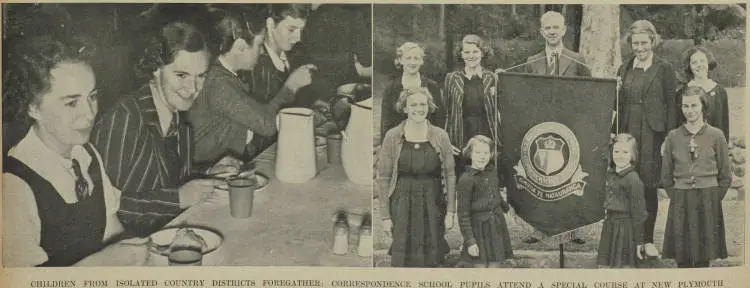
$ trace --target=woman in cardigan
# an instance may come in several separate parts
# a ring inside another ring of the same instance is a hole
[[[396,126],[407,118],[405,115],[396,111],[395,104],[400,94],[403,90],[411,88],[424,87],[428,89],[433,96],[436,103],[442,104],[442,93],[438,84],[434,81],[421,74],[420,70],[424,62],[425,51],[423,46],[419,44],[411,42],[406,42],[397,49],[395,62],[397,67],[403,71],[400,77],[390,80],[385,90],[382,98],[381,123],[381,140],[387,131]],[[439,106],[435,111],[429,115],[429,119],[432,124],[438,127],[444,127],[445,121],[445,112]]]
[[[656,219],[658,207],[657,187],[659,182],[658,176],[660,169],[660,148],[667,132],[677,126],[677,111],[675,103],[675,85],[676,81],[674,71],[668,62],[654,55],[653,50],[659,43],[660,39],[653,24],[645,20],[638,20],[631,25],[626,38],[631,45],[632,50],[635,56],[620,67],[617,74],[621,79],[618,118],[619,132],[633,135],[639,145],[637,154],[641,157],[636,168],[645,186],[646,207],[649,214],[644,225],[644,239],[649,250],[653,248],[654,226]]]
[[[678,95],[681,95],[687,87],[695,86],[703,88],[706,92],[705,96],[707,105],[704,117],[706,122],[712,126],[720,129],[724,134],[727,141],[729,140],[729,123],[728,100],[727,93],[723,86],[709,78],[708,73],[717,68],[717,64],[713,55],[710,51],[703,47],[691,47],[685,52],[683,63],[685,75],[690,79],[688,83],[678,91]],[[677,104],[680,108],[680,100],[683,98],[678,98]],[[684,116],[680,120],[685,121]]]
[[[232,13],[223,9],[214,13],[221,14],[213,32],[214,44],[219,55],[209,68],[201,95],[196,100],[189,112],[189,118],[195,131],[195,140],[196,152],[192,160],[199,165],[211,165],[225,155],[244,160],[249,160],[256,156],[263,147],[252,147],[251,140],[255,137],[272,137],[277,133],[276,116],[281,106],[292,102],[297,91],[310,83],[310,66],[304,66],[297,69],[291,74],[277,94],[266,104],[260,102],[252,95],[248,85],[239,78],[239,71],[251,71],[258,62],[264,39],[264,16],[260,14],[252,15],[255,9],[245,9],[245,13]]]
[[[661,176],[661,183],[668,192],[670,203],[664,239],[663,256],[668,259],[675,259],[680,268],[699,267],[709,267],[709,260],[728,257],[725,235],[725,229],[721,202],[731,184],[731,175],[727,143],[721,130],[706,123],[704,117],[708,107],[703,88],[691,86],[686,88],[681,98],[681,110],[686,121],[681,127],[671,130],[666,138]]]
[[[453,226],[455,215],[455,170],[450,141],[444,130],[431,124],[427,119],[429,113],[435,111],[435,105],[427,88],[419,87],[403,91],[396,103],[397,111],[407,114],[407,119],[386,133],[380,150],[377,171],[377,179],[382,219],[384,220],[383,230],[393,238],[390,251],[392,267],[434,267],[440,265],[450,249],[444,237],[445,230]]]

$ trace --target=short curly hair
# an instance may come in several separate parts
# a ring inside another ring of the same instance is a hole
[[[398,113],[403,113],[406,105],[407,100],[410,96],[420,94],[426,95],[428,100],[428,112],[431,113],[435,112],[438,108],[435,102],[433,97],[427,88],[423,87],[416,88],[410,88],[402,91],[399,96],[395,104],[395,108]]]
[[[631,154],[630,165],[636,165],[638,160],[638,147],[636,138],[630,134],[626,133],[620,133],[615,136],[613,142],[613,147],[615,143],[621,142],[627,144],[630,150]],[[610,155],[611,153],[614,151],[610,151]],[[609,157],[612,158],[614,157]]]
[[[425,54],[425,50],[424,46],[418,43],[412,42],[406,42],[400,46],[396,49],[396,57],[394,62],[395,64],[397,69],[402,69],[402,65],[400,62],[400,58],[408,51],[415,49],[419,49],[422,53],[423,58]]]
[[[501,144],[498,140],[497,147],[496,144],[490,137],[483,135],[475,135],[467,141],[467,143],[461,152],[462,156],[468,159],[472,158],[470,157],[474,147],[477,143],[485,143],[490,147],[491,157],[494,158],[496,152],[500,152],[495,150],[495,148],[501,148]]]
[[[43,94],[49,91],[51,83],[51,71],[61,63],[83,63],[90,65],[91,59],[97,51],[85,38],[52,33],[47,35],[19,39],[10,44],[11,48],[8,54],[8,62],[3,75],[3,120],[27,127],[31,126],[35,121],[28,116],[29,105],[39,103]]]
[[[708,71],[712,71],[718,67],[718,63],[716,61],[714,56],[706,47],[698,46],[693,47],[689,48],[684,52],[683,57],[683,62],[685,75],[690,79],[694,78],[693,72],[691,70],[690,65],[691,57],[695,54],[699,52],[704,53],[708,61]]]
[[[146,38],[146,42],[142,50],[138,61],[135,66],[135,74],[137,79],[142,82],[146,82],[153,78],[153,73],[161,67],[171,64],[179,51],[195,52],[204,51],[208,51],[207,44],[203,34],[193,25],[182,22],[173,22],[163,26],[162,28],[152,32],[152,35]]]
[[[458,44],[456,51],[457,55],[457,59],[460,63],[464,63],[462,56],[463,48],[463,44],[471,44],[477,46],[480,50],[482,54],[482,60],[487,59],[492,52],[487,42],[483,38],[478,35],[474,34],[466,34]]]

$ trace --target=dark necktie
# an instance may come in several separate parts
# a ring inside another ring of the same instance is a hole
[[[178,113],[174,112],[170,125],[164,138],[164,145],[165,159],[167,162],[167,167],[169,178],[167,182],[170,185],[176,185],[179,181],[180,170],[181,170],[183,163],[179,153],[178,135],[179,127],[179,119]]]
[[[72,159],[72,167],[74,171],[75,177],[75,190],[78,201],[85,199],[89,193],[89,189],[88,184],[82,174],[79,162],[75,159]]]

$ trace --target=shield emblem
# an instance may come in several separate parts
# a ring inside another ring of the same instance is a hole
[[[536,151],[533,158],[533,162],[536,169],[547,175],[550,175],[558,171],[564,167],[565,161],[563,153],[563,148],[566,143],[562,140],[553,136],[549,136],[540,138],[535,141],[536,147]]]

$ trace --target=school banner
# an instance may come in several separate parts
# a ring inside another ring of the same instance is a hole
[[[601,220],[604,215],[603,206],[609,137],[616,94],[616,80],[585,77],[566,77],[513,73],[500,73],[498,85],[498,104],[502,117],[500,132],[502,143],[502,169],[508,190],[508,199],[517,214],[528,223],[547,236],[558,235]]]

